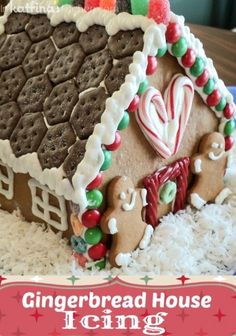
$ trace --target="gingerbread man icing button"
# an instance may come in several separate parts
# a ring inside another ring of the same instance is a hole
[[[138,247],[142,249],[147,247],[153,234],[153,230],[152,226],[145,223],[142,218],[142,210],[147,205],[146,198],[147,193],[145,189],[135,188],[133,183],[129,177],[116,177],[111,183],[108,188],[108,208],[104,214],[101,221],[101,227],[104,233],[112,235],[112,243],[109,255],[109,261],[113,267],[127,266],[131,259],[131,253]]]
[[[225,142],[224,137],[219,133],[215,132],[205,135],[201,140],[199,148],[199,153],[194,156],[191,160],[191,170],[194,175],[194,182],[189,194],[189,203],[197,209],[201,209],[206,203],[210,202],[218,204],[222,204],[227,197],[232,193],[228,188],[225,188],[224,181],[224,177],[227,166],[228,157],[225,148]]]

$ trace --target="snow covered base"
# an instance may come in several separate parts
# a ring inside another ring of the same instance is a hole
[[[162,274],[169,275],[178,274],[198,275],[202,274],[213,275],[222,274],[220,275],[233,274],[236,270],[236,155],[234,155],[227,176],[227,184],[234,193],[227,200],[223,206],[207,205],[199,212],[193,210],[189,207],[176,215],[171,214],[165,217],[156,230],[150,246],[144,251],[138,250],[134,252],[131,264],[125,269],[106,270],[99,272],[97,270],[89,271],[74,268],[71,259],[71,251],[65,240],[62,239],[60,234],[56,234],[47,228],[45,232],[42,225],[25,223],[17,214],[10,215],[0,210],[0,274],[26,275],[30,274],[45,275],[60,275],[69,274],[73,270],[78,275],[93,275],[98,273],[102,276],[107,275],[111,272],[113,275],[124,274],[131,275],[140,274],[157,275]]]

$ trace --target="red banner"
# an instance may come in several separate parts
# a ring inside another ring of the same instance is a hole
[[[212,282],[183,284],[170,286],[152,286],[127,283],[117,278],[105,283],[86,286],[67,286],[25,282],[7,283],[2,282],[0,289],[0,336],[44,336],[48,335],[55,336],[94,335],[102,336],[137,335],[210,336],[229,336],[236,335],[236,288],[233,284]]]

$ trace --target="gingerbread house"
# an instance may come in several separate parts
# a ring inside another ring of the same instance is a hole
[[[54,1],[44,0],[41,7],[34,1],[11,0],[0,20],[0,201],[1,208],[11,211],[19,208],[28,221],[44,222],[72,237],[72,244],[80,263],[84,265],[91,258],[99,266],[104,265],[107,237],[104,237],[99,227],[102,212],[106,209],[107,199],[106,192],[108,184],[116,176],[132,177],[133,185],[147,191],[147,203],[143,203],[147,223],[156,226],[160,217],[170,211],[177,211],[185,207],[188,187],[191,182],[189,171],[190,159],[197,150],[201,137],[217,130],[225,136],[225,147],[228,152],[233,146],[232,134],[234,127],[233,118],[235,111],[232,97],[218,76],[211,60],[206,57],[202,44],[185,25],[184,18],[171,13],[159,22],[160,15],[149,13],[149,17],[125,12],[117,13],[103,8],[85,9],[68,5],[59,7]],[[168,201],[160,202],[160,189],[171,181]]]

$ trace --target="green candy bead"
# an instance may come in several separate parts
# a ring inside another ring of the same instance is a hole
[[[92,270],[92,269],[94,266],[100,270],[105,269],[106,265],[106,258],[102,259],[98,261],[95,262],[91,262],[89,263],[90,267],[89,265],[88,270]]]
[[[222,97],[220,103],[215,107],[218,112],[219,110],[219,112],[224,110],[225,107],[227,103],[227,101],[225,97]]]
[[[71,5],[73,4],[73,0],[58,0],[58,6]]]
[[[102,239],[102,232],[100,228],[99,227],[95,227],[93,228],[87,229],[84,236],[86,242],[91,245],[95,245],[99,243]]]
[[[105,150],[103,150],[104,157],[104,161],[102,166],[100,170],[103,171],[104,171],[110,168],[110,167],[112,163],[112,155],[111,151]]]
[[[168,204],[172,202],[175,198],[177,192],[177,188],[176,183],[172,182],[173,181],[168,181],[162,186],[159,192],[159,199],[161,204]]]
[[[149,83],[147,79],[141,83],[138,90],[138,94],[141,95],[146,91],[149,85]]]
[[[82,254],[86,252],[87,250],[87,245],[83,238],[82,237],[72,236],[71,239],[71,244],[73,249],[78,253],[82,253]]]
[[[224,130],[224,134],[227,136],[233,135],[232,134],[234,131],[235,127],[235,123],[233,119],[229,121],[225,124]]]
[[[193,76],[198,77],[203,73],[205,67],[205,63],[203,59],[201,57],[197,57],[194,64],[193,65],[190,69],[190,72]]]
[[[206,85],[204,86],[203,91],[206,95],[207,95],[211,94],[214,90],[215,86],[215,80],[213,79],[209,79]]]
[[[88,203],[87,209],[96,209],[100,207],[103,201],[103,195],[98,189],[94,189],[92,190],[87,192],[86,195]]]
[[[158,50],[157,57],[161,58],[162,57],[166,54],[167,50],[168,50],[167,45],[163,48],[159,48]]]
[[[131,0],[131,11],[133,15],[140,15],[147,16],[148,10],[149,1],[147,0]]]
[[[118,130],[122,130],[127,128],[129,124],[130,120],[130,118],[129,113],[125,111],[124,114],[124,115],[121,121],[118,126]]]
[[[181,37],[177,42],[172,45],[172,52],[175,57],[181,57],[185,55],[187,51],[188,47],[186,39],[183,37]]]

